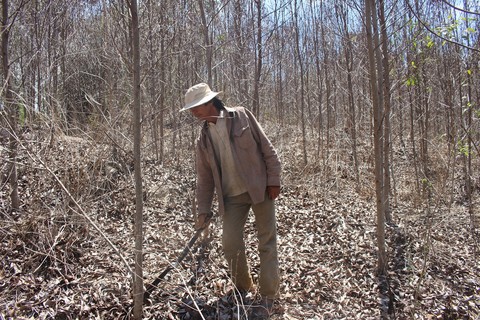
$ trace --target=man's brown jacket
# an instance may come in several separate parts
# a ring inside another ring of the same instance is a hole
[[[250,111],[242,107],[226,108],[227,130],[230,134],[233,157],[239,173],[254,204],[264,201],[267,186],[280,186],[280,178],[281,164],[273,146],[265,134],[262,128]],[[212,209],[213,195],[216,190],[219,204],[219,214],[223,216],[224,208],[220,166],[216,158],[209,132],[207,122],[205,122],[201,130],[196,146],[197,196],[198,214],[209,213]]]

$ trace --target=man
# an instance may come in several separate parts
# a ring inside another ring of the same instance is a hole
[[[274,299],[279,297],[279,272],[276,237],[277,233],[274,201],[280,193],[280,177],[281,165],[276,152],[260,125],[251,112],[241,107],[229,108],[216,96],[222,92],[213,92],[206,83],[200,83],[188,89],[185,95],[185,105],[180,111],[189,110],[197,118],[204,121],[196,146],[197,193],[198,215],[195,227],[200,228],[208,225],[207,216],[211,210],[215,190],[218,198],[219,213],[223,219],[223,229],[222,242],[224,253],[229,265],[232,279],[237,289],[244,292],[253,291],[254,287],[245,253],[244,228],[251,207],[254,213],[259,243],[258,247],[260,259],[259,290],[262,297],[261,305],[268,315],[272,308]]]

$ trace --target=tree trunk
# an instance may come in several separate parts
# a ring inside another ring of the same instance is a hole
[[[255,76],[254,83],[254,87],[253,112],[258,120],[260,117],[260,93],[259,95],[260,87],[260,82],[262,67],[262,12],[261,7],[262,9],[262,4],[261,0],[255,0],[257,8],[257,29],[256,54]]]
[[[320,157],[324,158],[324,154],[323,150],[324,146],[323,131],[323,116],[322,112],[323,96],[323,86],[322,69],[320,57],[321,56],[319,35],[320,31],[318,27],[318,23],[322,23],[321,17],[320,20],[314,19],[314,47],[315,61],[316,79],[316,83],[318,94],[318,110],[317,133],[318,137],[316,154],[317,162],[320,161]],[[319,9],[315,8],[317,12],[318,10],[323,16],[322,2]],[[311,6],[312,10],[312,17],[314,17],[314,5]],[[323,33],[322,37],[326,37]],[[321,30],[323,32],[323,26]]]
[[[7,166],[9,183],[11,190],[10,197],[12,210],[18,210],[20,206],[20,203],[18,191],[18,184],[16,163],[18,142],[17,141],[17,132],[18,110],[13,98],[11,75],[8,52],[10,27],[9,22],[9,0],[2,0],[2,24],[1,28],[2,36],[2,63],[4,79],[4,101],[8,116],[7,118],[9,135],[9,150],[8,157],[9,165]]]
[[[343,27],[345,41],[344,46],[345,63],[347,71],[348,104],[347,130],[350,135],[352,142],[352,154],[355,176],[355,180],[358,189],[360,182],[357,149],[356,114],[355,107],[353,83],[352,81],[353,63],[353,48],[352,43],[350,37],[349,27],[347,22],[348,16],[344,7],[339,5],[341,8],[338,16],[341,20]]]
[[[244,14],[244,10],[241,0],[235,0],[233,3],[233,15],[232,20],[234,37],[235,49],[232,53],[233,60],[232,63],[233,84],[237,91],[237,95],[240,101],[248,97],[248,81],[246,80],[248,77],[247,65],[248,55],[247,48],[245,41],[246,34],[242,29],[242,18]]]
[[[384,116],[383,114],[384,130],[383,152],[384,154],[384,168],[383,172],[384,176],[384,189],[383,193],[384,197],[385,217],[387,222],[391,224],[392,220],[390,205],[391,182],[390,175],[390,156],[389,156],[391,148],[390,131],[391,96],[390,91],[390,75],[388,47],[387,25],[384,10],[384,0],[379,0],[379,17],[381,29],[381,44],[383,55],[382,64],[383,76]]]
[[[378,61],[378,37],[377,28],[373,25],[376,23],[375,0],[366,0],[365,5],[365,11],[368,55],[371,91],[373,105],[374,125],[374,146],[375,168],[375,182],[376,198],[377,220],[377,241],[378,251],[377,274],[380,276],[386,274],[387,263],[385,243],[385,216],[383,200],[383,158],[382,145],[383,141],[382,118],[383,114],[380,102],[381,93],[380,91],[382,87],[378,83],[377,71],[382,68],[382,63],[376,63],[376,56]]]
[[[323,165],[326,166],[326,161],[328,157],[331,141],[330,134],[331,122],[331,78],[329,74],[329,69],[327,66],[331,65],[330,60],[330,56],[329,45],[327,39],[327,33],[324,26],[329,24],[328,19],[322,15],[326,11],[325,2],[321,1],[320,5],[321,5],[322,18],[320,22],[321,24],[321,30],[322,43],[323,53],[322,51],[323,59],[323,65],[325,85],[326,92],[325,93],[325,105],[326,113],[325,117],[326,127],[326,131],[325,135],[326,141],[324,144],[322,138],[322,151]]]
[[[139,23],[137,4],[137,0],[130,0],[129,5],[131,15],[131,19],[133,64],[133,102],[134,134],[134,170],[136,197],[136,207],[134,232],[135,242],[135,272],[133,293],[134,303],[134,319],[141,319],[143,311],[143,254],[143,196],[142,185],[141,162],[141,115],[140,92],[141,79],[140,74],[140,46]]]
[[[206,60],[207,82],[209,86],[213,86],[212,79],[212,72],[213,50],[213,44],[209,35],[209,31],[206,16],[205,10],[204,9],[203,0],[198,0],[198,4],[200,9],[200,13],[201,23],[204,40],[204,44],[206,52],[205,58]]]
[[[149,77],[149,104],[150,112],[151,116],[149,116],[151,125],[152,136],[153,142],[153,151],[155,156],[155,160],[158,161],[159,159],[159,148],[158,125],[158,118],[155,106],[156,106],[157,102],[157,93],[156,93],[158,84],[157,80],[156,61],[156,53],[157,49],[155,45],[153,30],[154,26],[158,23],[155,21],[154,23],[154,5],[152,4],[152,0],[148,0],[146,4],[147,8],[148,16],[148,49],[149,71],[148,69]],[[162,20],[163,14],[160,18],[160,25],[163,25]]]
[[[303,157],[303,164],[306,165],[308,161],[307,156],[306,143],[307,145],[306,136],[305,111],[304,85],[304,81],[305,73],[303,64],[302,55],[300,48],[300,30],[298,22],[298,11],[299,9],[297,5],[297,1],[295,0],[294,5],[294,12],[295,34],[295,44],[296,58],[298,61],[298,65],[300,68],[300,97],[301,119],[302,141],[303,141],[302,145]]]
[[[475,216],[473,201],[473,187],[472,178],[473,174],[472,165],[472,155],[474,151],[474,141],[473,136],[475,133],[475,129],[473,126],[473,114],[472,110],[475,106],[472,89],[472,71],[471,67],[476,64],[471,62],[472,58],[467,61],[467,70],[466,74],[467,80],[467,86],[466,107],[467,111],[466,113],[467,119],[465,119],[466,125],[467,145],[468,155],[467,153],[466,174],[466,193],[468,205],[468,211],[471,222],[471,230],[472,236],[475,236],[477,227],[477,222]],[[467,15],[465,19],[467,30],[470,26],[470,22]],[[469,10],[468,1],[464,1],[464,6],[466,10]],[[467,46],[471,46],[469,35],[467,38]],[[477,246],[474,246],[475,254],[477,256]]]

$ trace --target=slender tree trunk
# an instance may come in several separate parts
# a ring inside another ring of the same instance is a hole
[[[35,27],[34,26],[35,34],[35,48],[36,52],[35,63],[36,72],[35,83],[36,91],[35,102],[36,111],[43,112],[42,104],[41,75],[41,68],[42,54],[40,28],[39,14],[40,10],[38,0],[34,0],[35,2],[35,11],[34,15]]]
[[[330,52],[329,45],[327,39],[327,33],[325,29],[324,25],[328,25],[328,21],[326,17],[322,16],[320,29],[322,38],[323,58],[323,65],[325,85],[326,92],[325,93],[325,105],[326,113],[325,117],[326,127],[326,138],[325,147],[322,153],[326,155],[329,153],[329,149],[331,144],[330,131],[332,124],[331,117],[332,119],[331,110],[331,78],[329,74],[329,70],[328,66],[330,65]],[[325,2],[321,0],[321,5],[320,9],[322,13],[326,12]],[[327,157],[322,155],[323,159],[323,164],[325,167]]]
[[[156,47],[154,39],[153,29],[157,22],[154,23],[154,5],[152,0],[146,1],[148,16],[148,49],[149,71],[148,69],[149,77],[149,104],[151,116],[150,119],[152,134],[154,153],[156,161],[160,160],[159,159],[159,148],[158,125],[158,116],[155,108],[157,101],[157,92],[156,94],[158,83],[157,84],[156,55]],[[160,23],[162,26],[162,22],[160,19]],[[161,19],[163,15],[159,17]]]
[[[143,308],[143,295],[144,293],[143,286],[143,204],[142,175],[141,170],[141,117],[140,88],[141,83],[140,70],[140,43],[139,24],[137,0],[129,0],[129,5],[131,16],[132,43],[133,73],[133,93],[134,137],[134,170],[136,197],[136,207],[134,232],[135,240],[135,273],[133,293],[134,303],[134,318],[138,320],[142,318]]]
[[[205,58],[206,60],[207,79],[207,83],[211,86],[213,85],[212,80],[212,72],[213,50],[213,44],[209,35],[209,30],[207,22],[206,15],[203,3],[203,0],[198,0],[198,3],[200,11],[201,24],[204,40],[204,44],[206,52]]]
[[[415,112],[414,97],[416,89],[417,83],[416,67],[418,64],[416,60],[413,60],[412,49],[407,49],[406,55],[407,61],[413,61],[415,62],[409,64],[407,74],[408,83],[407,88],[409,114],[408,123],[409,121],[409,132],[408,139],[410,142],[411,148],[411,152],[412,156],[409,160],[413,163],[413,166],[415,174],[414,183],[415,181],[415,189],[417,194],[420,193],[420,188],[419,181],[420,183],[418,164],[417,149],[415,139]],[[404,38],[408,39],[407,33],[407,29],[404,27]],[[407,20],[409,22],[412,18],[411,13],[409,12]]]
[[[67,114],[67,110],[65,104],[66,99],[65,98],[65,94],[66,80],[68,76],[66,73],[67,47],[66,43],[67,39],[67,27],[62,27],[60,34],[61,47],[60,49],[61,51],[59,65],[60,63],[60,73],[61,79],[59,99],[60,99],[59,104],[59,111],[61,115],[61,125],[65,133],[67,131],[68,125]],[[64,7],[63,17],[66,18],[67,14],[67,6]],[[102,7],[105,8],[105,4],[103,4]]]
[[[9,57],[8,52],[10,28],[9,21],[9,0],[2,0],[2,24],[1,28],[2,36],[2,63],[4,79],[4,102],[8,114],[9,146],[9,152],[8,157],[9,165],[7,166],[8,170],[8,176],[11,190],[10,197],[12,210],[18,210],[20,206],[18,187],[17,168],[16,163],[18,143],[17,140],[17,133],[18,111],[17,107],[14,101],[11,82],[11,73],[9,63]]]
[[[390,137],[391,134],[390,129],[391,98],[390,74],[389,76],[390,69],[389,65],[388,42],[387,28],[384,10],[384,0],[379,0],[379,17],[381,29],[381,44],[383,55],[382,64],[383,76],[384,116],[383,114],[384,128],[383,144],[384,162],[384,168],[383,172],[384,176],[384,192],[383,190],[384,197],[385,217],[387,222],[391,224],[392,220],[390,205],[391,184],[390,173],[391,173],[390,166],[390,152],[391,148]]]
[[[442,85],[443,93],[445,101],[446,106],[445,117],[445,130],[447,138],[448,166],[450,181],[454,181],[455,174],[456,168],[456,137],[455,120],[454,101],[453,103],[454,95],[453,91],[454,85],[451,76],[450,64],[448,63],[448,59],[444,59],[443,68],[442,72],[439,74],[443,74]],[[451,187],[448,193],[450,194],[448,204],[449,209],[453,203],[455,194],[454,189],[454,184],[451,184]]]
[[[472,175],[473,177],[472,162],[472,155],[474,152],[474,142],[473,135],[475,134],[475,130],[473,126],[473,114],[472,109],[475,107],[472,89],[472,72],[471,67],[475,64],[471,62],[474,58],[470,57],[467,61],[467,71],[466,75],[467,79],[467,91],[466,104],[465,108],[467,108],[466,116],[467,116],[466,122],[467,148],[468,152],[467,159],[466,193],[468,204],[468,211],[471,222],[471,232],[473,237],[475,237],[477,226],[473,204]],[[467,15],[465,18],[467,30],[470,26],[470,22]],[[469,10],[468,1],[464,0],[464,9]],[[471,47],[470,36],[467,36],[467,45]],[[474,251],[475,257],[477,254],[477,245],[475,242]]]
[[[323,115],[322,111],[323,97],[323,82],[321,66],[320,53],[320,41],[318,36],[320,32],[318,27],[318,23],[322,23],[322,19],[318,20],[314,18],[314,50],[315,57],[316,77],[316,83],[318,94],[318,110],[317,133],[318,137],[317,146],[317,162],[324,154],[323,149],[324,145],[323,140]],[[314,13],[314,4],[311,5],[312,10],[311,15],[315,17]],[[315,10],[316,11],[320,11],[323,15],[323,10],[319,10]],[[320,4],[321,9],[322,4]],[[323,33],[323,27],[322,30]],[[324,37],[324,35],[321,36]]]
[[[162,80],[160,86],[159,109],[160,109],[158,117],[155,118],[159,124],[160,149],[159,159],[162,163],[164,161],[165,139],[164,121],[165,115],[165,100],[166,90],[165,85],[166,63],[164,58],[165,52],[165,42],[164,38],[162,38],[160,46],[161,57],[160,68],[160,75]]]
[[[468,108],[466,121],[467,127],[467,148],[468,152],[467,157],[466,170],[467,174],[466,179],[466,193],[468,204],[468,211],[470,218],[471,222],[471,226],[472,236],[475,236],[476,232],[476,221],[473,203],[472,186],[472,178],[473,174],[472,165],[472,153],[474,152],[472,135],[474,134],[474,131],[472,119],[473,118],[472,111],[473,106],[472,103],[472,81],[471,76],[468,72],[467,77],[467,104],[466,108]],[[475,242],[474,251],[476,257],[477,254],[477,246]]]
[[[429,163],[428,141],[429,137],[429,98],[428,100],[429,92],[427,83],[427,66],[422,62],[421,69],[421,75],[417,93],[418,95],[417,102],[421,102],[417,105],[418,120],[420,131],[420,153],[421,165],[423,177],[423,181],[428,183],[422,183],[422,191],[425,198],[430,202],[431,193],[431,189],[429,185],[430,179],[431,177],[428,163]]]
[[[302,142],[303,158],[303,162],[305,166],[308,162],[307,155],[306,127],[305,120],[305,108],[304,87],[304,83],[305,73],[303,64],[302,55],[300,48],[300,30],[298,22],[298,11],[299,9],[297,5],[297,0],[295,0],[294,5],[294,12],[295,34],[295,43],[296,59],[298,60],[298,64],[300,68],[300,102],[301,120],[302,136],[303,144]]]
[[[420,186],[419,184],[420,180],[419,176],[418,159],[417,149],[416,145],[415,136],[415,111],[414,96],[416,89],[413,87],[409,87],[408,94],[409,103],[410,109],[409,115],[410,131],[409,138],[412,150],[412,156],[411,160],[413,163],[415,175],[415,184],[417,192],[420,192]]]
[[[242,18],[244,14],[244,9],[241,0],[235,0],[233,4],[233,16],[232,20],[235,43],[235,49],[232,54],[233,58],[233,62],[232,66],[233,70],[233,82],[236,89],[240,102],[248,96],[248,81],[246,81],[248,75],[246,58],[247,54],[246,50],[248,49],[245,43],[245,34],[242,30]]]
[[[377,219],[377,236],[378,256],[377,271],[378,275],[385,275],[387,266],[385,242],[385,216],[383,200],[383,155],[382,146],[383,140],[382,117],[382,106],[380,102],[381,93],[380,91],[382,87],[378,83],[377,72],[382,66],[378,61],[378,46],[378,40],[374,40],[378,37],[377,28],[373,25],[376,23],[375,0],[365,0],[365,11],[367,35],[367,41],[369,65],[370,80],[374,114],[374,144],[375,166],[375,181],[376,197]]]
[[[58,52],[59,32],[59,10],[52,4],[49,9],[49,13],[52,24],[50,27],[49,35],[48,56],[48,63],[50,72],[49,83],[49,89],[51,92],[48,97],[49,101],[49,105],[51,112],[52,122],[56,125],[61,127],[61,123],[59,121],[58,100],[58,60],[59,56]]]
[[[331,144],[330,129],[332,125],[331,117],[332,119],[331,110],[331,80],[328,73],[328,68],[325,66],[329,66],[329,56],[328,49],[324,47],[327,46],[325,39],[323,44],[324,48],[324,76],[326,88],[326,100],[325,98],[326,106],[326,149],[327,154]],[[324,32],[322,26],[322,33],[323,37],[327,37]]]
[[[275,91],[275,95],[277,98],[273,100],[275,101],[276,115],[279,122],[278,131],[284,126],[284,104],[283,75],[284,69],[282,59],[283,55],[284,43],[285,39],[282,35],[283,29],[278,29],[275,31],[278,41],[274,41],[276,47],[274,51],[274,58],[279,62],[275,64],[275,86],[274,84]],[[277,0],[275,0],[274,21],[274,25],[278,25],[281,18],[281,14],[279,14],[278,6]]]
[[[353,64],[353,52],[352,43],[350,38],[350,34],[347,21],[348,17],[346,11],[343,6],[339,6],[341,12],[338,12],[338,16],[342,21],[345,40],[344,47],[345,62],[347,71],[348,104],[347,130],[350,135],[352,142],[352,155],[354,167],[356,185],[359,186],[360,182],[358,161],[357,150],[356,116],[353,84],[352,80]]]
[[[260,82],[262,67],[262,53],[263,55],[262,44],[262,0],[255,0],[256,5],[257,9],[257,24],[256,59],[255,71],[254,88],[253,111],[258,120],[260,116],[260,93],[259,95],[260,87]]]
[[[379,130],[378,135],[379,141],[380,143],[378,147],[381,154],[380,160],[381,168],[381,186],[382,184],[381,193],[382,199],[381,199],[384,215],[385,213],[385,207],[386,197],[384,176],[385,166],[385,155],[384,144],[385,138],[384,134],[385,120],[385,112],[384,79],[383,62],[381,49],[380,34],[378,23],[377,10],[377,0],[373,0],[370,2],[371,6],[372,26],[374,46],[374,54],[376,62],[376,78],[378,103],[379,111],[377,109],[378,123],[374,130]]]

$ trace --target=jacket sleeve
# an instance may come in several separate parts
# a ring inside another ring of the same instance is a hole
[[[206,152],[200,147],[200,141],[197,141],[196,152],[196,160],[197,182],[196,194],[198,210],[199,214],[205,213],[209,213],[212,209],[212,205],[214,192],[214,180],[212,171],[210,165],[208,161]]]
[[[279,159],[276,151],[260,125],[253,114],[249,110],[245,108],[245,112],[248,118],[249,123],[252,130],[252,134],[259,145],[266,167],[267,175],[267,186],[281,186],[280,176],[281,172],[281,163]]]

